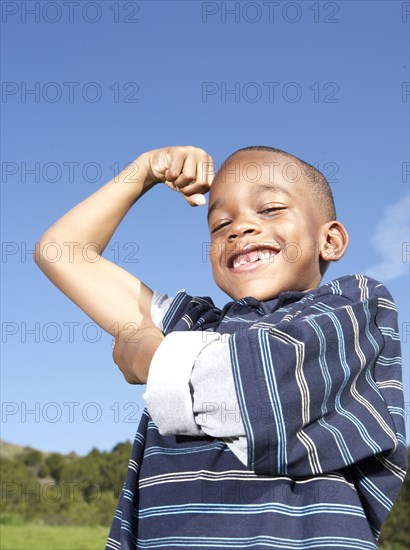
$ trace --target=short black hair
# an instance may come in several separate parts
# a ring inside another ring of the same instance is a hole
[[[303,179],[311,188],[312,193],[317,200],[319,207],[322,208],[326,221],[331,221],[336,219],[336,211],[333,194],[326,177],[315,167],[303,160],[283,150],[263,145],[254,145],[239,149],[230,155],[224,162],[222,166],[226,164],[228,160],[240,152],[253,151],[262,151],[269,152],[286,156],[292,159],[300,168]]]

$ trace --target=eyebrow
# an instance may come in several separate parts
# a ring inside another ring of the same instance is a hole
[[[271,184],[267,183],[265,184],[260,184],[254,187],[255,193],[260,193],[268,191],[273,192],[280,193],[290,197],[291,193],[285,188],[277,184]],[[225,202],[222,198],[214,202],[209,208],[207,218],[209,221],[209,217],[213,210],[223,207]]]
[[[277,184],[273,184],[267,183],[269,184],[261,184],[257,186],[256,185],[256,190],[259,192],[269,191],[284,194],[288,196],[291,196],[291,194],[286,188],[281,186]]]

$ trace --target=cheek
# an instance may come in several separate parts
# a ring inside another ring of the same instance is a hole
[[[227,247],[225,242],[221,240],[214,240],[207,244],[208,249],[207,254],[211,263],[214,268],[225,267],[227,259],[232,251],[229,247]]]
[[[213,269],[219,264],[220,248],[217,242],[213,241],[215,242],[210,241],[212,242],[206,244],[206,247],[205,254],[203,254],[203,257],[206,257],[207,260],[209,260]]]
[[[281,252],[281,258],[288,264],[293,266],[297,266],[305,256],[306,253],[302,247],[299,242],[287,242],[283,248]]]

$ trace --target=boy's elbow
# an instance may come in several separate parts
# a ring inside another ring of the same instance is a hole
[[[39,268],[43,271],[45,271],[47,266],[52,265],[52,256],[48,257],[47,252],[48,248],[51,241],[43,234],[38,240],[35,244],[34,249],[32,256],[33,260]],[[51,255],[51,249],[50,252]]]
[[[35,245],[32,257],[37,266],[44,272],[48,272],[51,268],[56,267],[59,262],[64,259],[65,251],[63,247],[64,243],[57,239],[56,236],[51,235],[48,230],[42,234],[35,244]]]
[[[42,252],[41,237],[35,244],[32,256],[33,260],[40,269],[41,267],[41,250]]]

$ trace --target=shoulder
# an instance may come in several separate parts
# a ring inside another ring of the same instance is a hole
[[[333,300],[337,303],[341,299],[346,301],[346,304],[351,303],[365,302],[373,300],[389,302],[394,306],[394,301],[387,287],[381,282],[363,274],[349,274],[333,280],[315,289],[310,296],[313,301],[324,299]]]
[[[397,321],[397,308],[389,291],[382,282],[362,274],[354,274],[340,277],[329,282],[305,294],[295,315],[295,319],[300,320],[313,315],[335,315],[345,318],[347,313],[361,319],[367,324],[367,319],[372,318],[379,324],[378,320],[383,324],[394,325]]]
[[[300,340],[305,331],[309,335],[311,330],[317,330],[329,340],[338,343],[343,330],[347,335],[353,328],[355,338],[358,334],[371,334],[371,339],[376,338],[380,344],[386,330],[390,335],[390,328],[397,330],[397,310],[391,294],[384,284],[377,280],[362,274],[345,275],[331,281],[306,294],[299,303],[298,309],[292,313],[291,317],[284,319]]]

